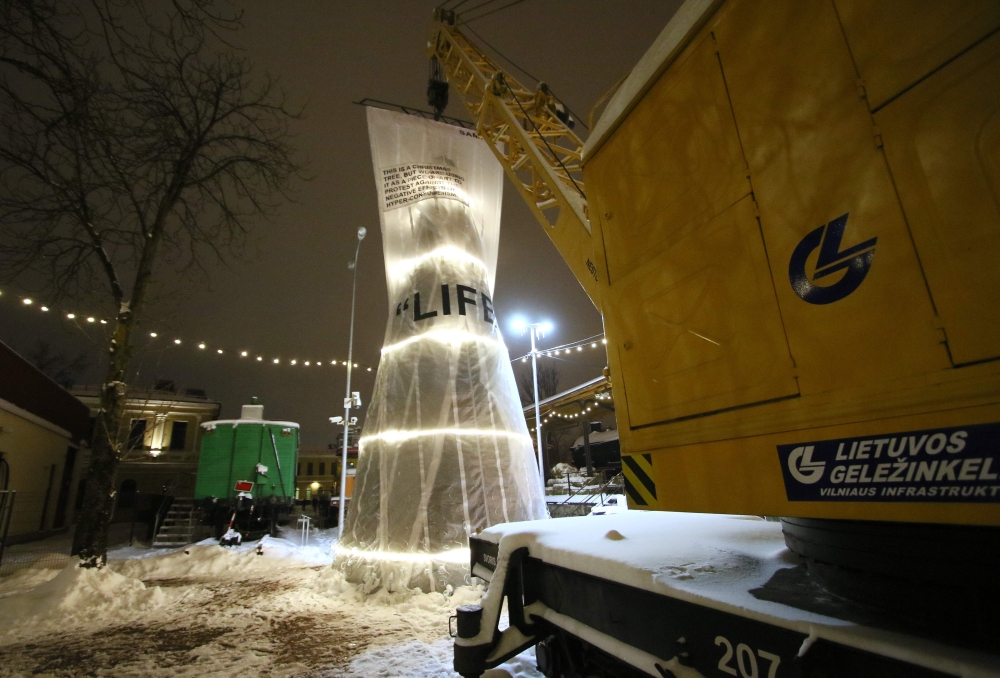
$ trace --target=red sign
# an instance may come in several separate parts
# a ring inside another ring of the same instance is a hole
[[[241,480],[236,482],[235,486],[235,490],[239,492],[249,492],[253,489],[254,483],[250,481]]]

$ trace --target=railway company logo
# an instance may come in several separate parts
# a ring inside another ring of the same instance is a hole
[[[1000,437],[1000,422],[955,427],[881,433],[858,437],[795,442],[776,446],[787,497],[791,501],[908,502],[1000,503],[1000,447],[996,442]]]
[[[844,298],[857,289],[865,278],[872,264],[877,237],[841,251],[840,247],[849,214],[845,214],[808,233],[796,247],[789,262],[789,277],[792,288],[799,297],[808,303],[820,305],[829,304]],[[845,269],[845,273],[839,280],[831,285],[816,285],[815,281]],[[806,273],[807,259],[819,247],[819,253],[812,278]]]
[[[789,472],[795,480],[803,484],[811,485],[819,481],[822,477],[826,463],[821,461],[813,461],[812,456],[814,449],[813,445],[796,447],[789,455],[787,462]]]

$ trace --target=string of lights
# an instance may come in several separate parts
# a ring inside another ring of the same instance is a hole
[[[149,331],[146,335],[150,341],[146,348],[159,348],[163,349],[189,347],[193,347],[198,351],[220,356],[234,356],[246,362],[290,367],[313,368],[328,366],[347,367],[348,361],[336,359],[290,358],[259,353],[246,348],[234,348],[202,340],[194,340],[163,331]],[[59,317],[81,329],[89,325],[100,326],[108,326],[109,320],[96,315],[64,309],[57,309],[32,297],[20,296],[20,306],[27,309],[36,309],[41,313]],[[352,368],[373,372],[374,366],[352,361]],[[0,290],[0,299],[6,296]]]
[[[164,331],[148,331],[147,336],[151,340],[150,347],[170,348],[193,347],[197,350],[220,356],[235,356],[248,362],[293,367],[322,367],[326,365],[344,367],[348,365],[347,360],[290,358],[271,355],[260,354],[248,349],[233,348],[204,340],[194,340]],[[41,313],[59,317],[82,329],[88,325],[109,325],[109,320],[98,315],[63,309],[57,309],[32,297],[18,296],[22,307],[28,309],[36,309]],[[583,353],[585,348],[594,349],[603,348],[608,342],[602,333],[584,339],[537,351],[540,357],[551,357],[568,356],[574,353]],[[352,361],[352,367],[370,372],[377,366]],[[511,359],[512,363],[519,361],[526,362],[531,357],[530,353]],[[5,295],[0,289],[0,300],[13,295]],[[385,352],[399,347],[395,345],[382,350]]]
[[[538,350],[539,357],[557,357],[561,355],[569,355],[575,353],[583,353],[585,348],[595,349],[604,347],[608,342],[602,333],[591,337],[562,345]],[[532,355],[529,353],[511,360],[512,363],[517,361],[526,362]]]

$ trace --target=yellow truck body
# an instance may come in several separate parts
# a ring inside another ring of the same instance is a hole
[[[592,271],[582,280],[603,312],[630,504],[633,508],[825,518],[1000,525],[1000,31],[1000,3],[987,1],[707,0],[686,2],[612,100],[583,150]]]

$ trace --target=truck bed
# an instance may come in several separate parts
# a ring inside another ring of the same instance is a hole
[[[775,677],[814,674],[794,666],[814,664],[829,672],[815,675],[1000,676],[1000,656],[996,642],[977,641],[968,628],[930,631],[828,594],[809,580],[803,561],[786,548],[779,523],[749,516],[633,511],[619,514],[497,525],[472,539],[473,574],[491,581],[483,603],[483,622],[476,637],[456,640],[456,669],[463,648],[490,648],[485,664],[491,666],[507,652],[539,642],[557,628],[650,675],[687,677],[739,675]],[[499,638],[494,628],[504,597],[511,612],[511,627]],[[519,580],[520,592],[507,580]],[[523,623],[518,623],[519,609],[523,605]]]

